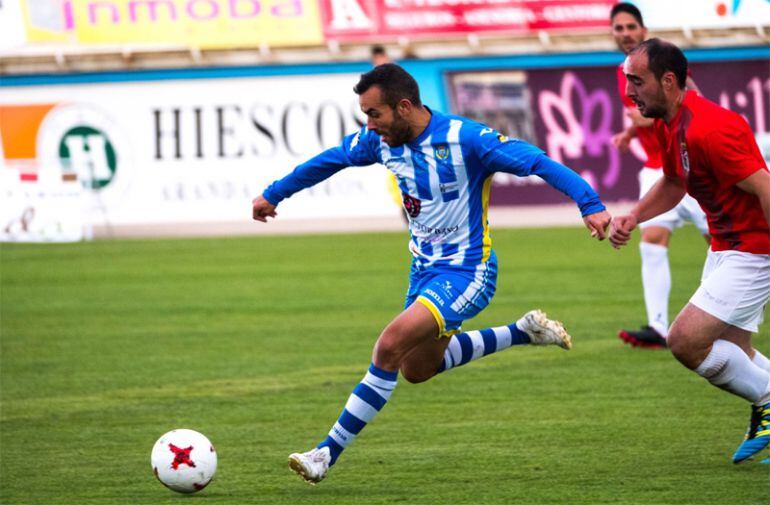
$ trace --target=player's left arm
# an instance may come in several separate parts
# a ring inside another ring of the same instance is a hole
[[[770,232],[770,172],[764,169],[760,169],[744,179],[735,184],[738,188],[748,193],[755,195],[759,200],[762,207],[765,218],[769,226]]]
[[[550,158],[541,150],[521,140],[509,140],[499,136],[497,140],[485,139],[480,151],[482,163],[491,172],[501,171],[520,176],[537,175],[551,186],[565,194],[578,204],[585,225],[593,237],[604,240],[611,218],[599,196],[589,184],[574,171]]]

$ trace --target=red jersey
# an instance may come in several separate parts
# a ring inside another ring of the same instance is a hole
[[[645,152],[647,159],[645,163],[645,167],[652,168],[660,168],[662,165],[661,153],[659,144],[654,132],[653,127],[637,127],[637,136]],[[626,84],[627,80],[623,70],[623,63],[617,69],[618,90],[624,107],[629,108],[636,108],[635,104],[626,94]]]
[[[759,170],[768,170],[749,125],[741,116],[697,95],[694,91],[687,91],[682,105],[671,123],[667,124],[661,119],[655,119],[654,128],[662,149],[664,175],[683,181],[688,193],[697,200],[706,214],[712,239],[711,246],[713,251],[734,250],[757,254],[770,254],[770,231],[758,197],[739,189],[736,184]]]

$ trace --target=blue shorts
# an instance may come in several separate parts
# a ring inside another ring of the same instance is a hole
[[[420,268],[413,261],[410,276],[410,283],[405,302],[405,309],[415,302],[421,303],[431,311],[439,326],[439,337],[448,336],[459,333],[462,322],[474,317],[489,304],[496,290],[497,272],[497,259],[493,251],[488,261],[475,267],[447,266]]]

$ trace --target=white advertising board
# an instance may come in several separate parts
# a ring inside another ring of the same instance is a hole
[[[172,80],[75,85],[0,87],[0,130],[4,152],[3,169],[21,173],[42,169],[55,170],[93,186],[95,205],[90,213],[94,225],[139,225],[144,224],[248,221],[251,217],[251,202],[266,186],[321,150],[338,145],[344,134],[355,132],[364,120],[352,89],[359,75],[344,75]],[[378,166],[346,169],[310,190],[304,190],[279,206],[280,219],[388,217],[400,213],[388,193],[386,169]]]
[[[642,12],[646,26],[651,29],[708,28],[750,27],[770,25],[770,2],[766,0],[678,0],[674,2],[667,0],[631,0]]]

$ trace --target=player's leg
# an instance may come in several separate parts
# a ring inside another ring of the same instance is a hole
[[[618,335],[622,340],[632,345],[647,348],[662,348],[666,346],[666,338],[668,331],[668,304],[671,285],[671,278],[668,254],[668,247],[672,230],[682,224],[677,210],[673,209],[665,213],[641,224],[641,241],[639,246],[643,292],[648,323],[637,330],[621,330]],[[644,196],[662,175],[662,170],[644,167],[639,173],[640,198]]]
[[[330,466],[334,465],[343,451],[386,404],[396,386],[398,372],[402,360],[414,347],[425,341],[435,341],[439,333],[439,328],[433,315],[423,304],[413,303],[431,277],[428,272],[413,267],[410,277],[410,286],[407,295],[405,310],[400,314],[383,330],[374,348],[372,361],[366,374],[350,395],[339,417],[324,440],[320,442],[316,448],[304,453],[294,453],[289,456],[289,467],[307,481],[314,484],[324,479]]]
[[[429,379],[435,375],[495,352],[499,352],[512,346],[527,344],[540,345],[557,345],[566,349],[571,348],[571,339],[561,323],[549,319],[539,310],[530,311],[517,321],[508,325],[463,333],[458,332],[463,321],[474,317],[488,305],[494,293],[496,282],[496,263],[494,255],[487,264],[481,265],[474,271],[461,271],[453,270],[441,272],[425,285],[416,302],[424,305],[435,317],[441,339],[424,341],[410,352],[402,362],[401,373],[409,382],[421,382]]]
[[[755,362],[755,358],[761,362],[751,344],[751,333],[756,331],[762,318],[763,307],[770,297],[770,256],[727,251],[717,253],[709,252],[701,285],[672,325],[669,336],[669,346],[677,359],[716,386],[744,398],[751,403],[752,413],[746,438],[732,458],[737,463],[746,460],[770,444],[770,372]]]
[[[289,467],[310,483],[317,483],[325,477],[329,467],[333,466],[343,451],[386,404],[397,384],[398,369],[405,355],[425,341],[437,341],[438,327],[433,316],[427,308],[420,304],[412,304],[391,322],[383,331],[375,346],[372,361],[366,374],[350,395],[339,417],[324,440],[314,449],[305,453],[295,453],[289,456]]]

